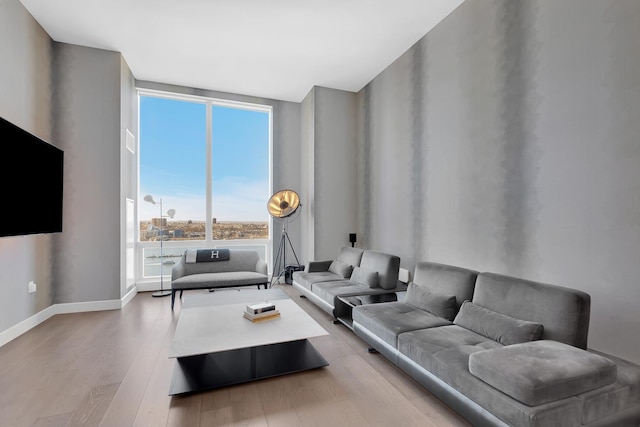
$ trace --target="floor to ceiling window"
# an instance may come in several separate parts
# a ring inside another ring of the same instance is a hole
[[[144,280],[170,274],[171,267],[187,248],[239,247],[256,249],[264,259],[268,259],[269,217],[266,207],[270,194],[271,107],[224,101],[209,98],[177,96],[162,93],[139,91],[139,187],[138,216],[140,256],[140,278]]]

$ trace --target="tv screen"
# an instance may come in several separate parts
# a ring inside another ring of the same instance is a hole
[[[0,201],[0,237],[46,233],[62,232],[63,160],[63,151],[0,117],[0,138],[2,142],[2,151],[3,164],[0,168]]]

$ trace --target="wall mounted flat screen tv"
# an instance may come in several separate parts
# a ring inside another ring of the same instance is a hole
[[[62,232],[63,190],[63,151],[0,117],[0,134],[1,146],[0,155],[3,161],[0,167],[0,237]]]

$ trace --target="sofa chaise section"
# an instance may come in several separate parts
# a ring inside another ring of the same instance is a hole
[[[408,295],[403,303],[387,303],[353,308],[353,329],[356,334],[476,426],[603,426],[608,425],[637,426],[640,421],[640,367],[632,363],[587,350],[590,303],[590,295],[577,290],[490,273],[465,272],[474,284],[466,286],[467,294],[453,320],[442,318],[442,314],[420,300],[412,307],[407,307],[415,296]],[[407,295],[417,285],[429,291],[442,305],[442,293],[455,294],[466,287],[453,286],[465,269],[419,262]],[[415,309],[423,311],[421,319],[441,318],[443,325],[432,320],[417,322],[418,315],[412,314]]]

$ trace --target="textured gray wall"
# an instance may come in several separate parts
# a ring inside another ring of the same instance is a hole
[[[51,89],[50,80],[52,53],[52,41],[44,31],[17,0],[0,0],[0,95],[0,116],[58,147],[52,139],[51,120]],[[0,301],[0,333],[50,306],[53,300],[52,292],[53,282],[52,266],[53,262],[52,243],[60,234],[48,234],[0,238],[0,287],[2,294]],[[32,280],[37,283],[37,293],[27,294],[27,283]],[[1,209],[12,209],[4,200]],[[13,142],[3,140],[1,144],[8,144]],[[5,159],[4,168],[11,161]],[[4,183],[4,185],[16,185],[16,183]]]
[[[312,89],[304,99],[301,104],[301,156],[300,161],[302,173],[301,174],[301,192],[302,212],[300,216],[301,230],[304,230],[301,236],[301,244],[299,253],[300,261],[304,266],[309,260],[316,260],[314,248],[315,239],[314,199],[314,143],[315,88]]]
[[[640,1],[560,0],[518,1],[468,0],[358,94],[359,139],[358,144],[358,225],[365,246],[399,254],[404,268],[412,269],[417,261],[430,260],[533,279],[584,290],[593,296],[589,346],[640,363],[640,319],[637,308],[640,298],[640,287],[636,265],[640,256],[640,27]]]
[[[53,126],[54,138],[65,152],[64,205],[65,212],[63,222],[64,232],[60,234],[56,252],[65,255],[57,257],[54,270],[56,277],[54,303],[82,302],[119,299],[121,294],[121,271],[120,267],[121,247],[121,177],[120,173],[121,139],[120,93],[121,85],[121,54],[114,52],[54,42],[54,70],[52,79],[54,91]]]
[[[357,220],[356,187],[357,172],[356,153],[357,128],[356,123],[357,111],[356,94],[349,92],[315,86],[313,128],[314,135],[313,154],[313,166],[308,172],[314,175],[314,191],[313,203],[314,209],[314,258],[323,260],[334,259],[339,247],[350,245],[348,237],[350,232],[356,232]]]

